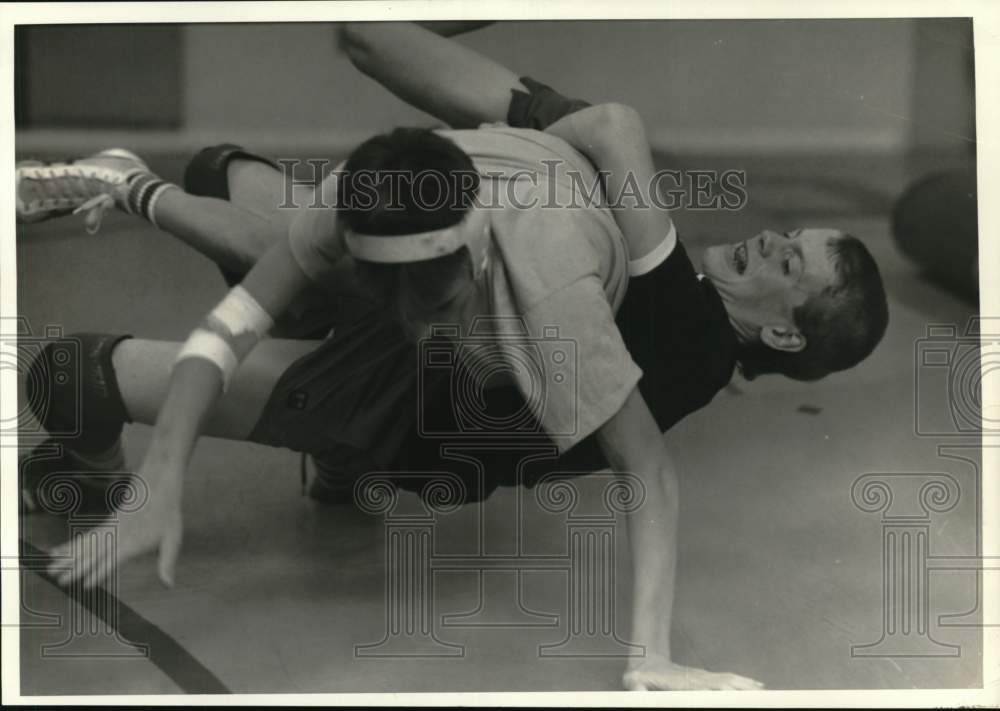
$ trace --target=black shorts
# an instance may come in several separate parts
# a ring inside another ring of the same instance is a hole
[[[420,374],[417,346],[409,340],[395,320],[380,307],[372,305],[354,311],[349,320],[335,323],[332,332],[318,348],[293,363],[280,377],[250,437],[251,441],[308,453],[325,460],[336,460],[353,451],[366,453],[370,469],[384,469],[390,466],[404,441],[415,427],[417,412],[417,379]]]
[[[399,325],[383,310],[372,304],[352,310],[349,319],[335,322],[331,335],[310,353],[294,362],[281,376],[249,438],[254,442],[310,454],[351,481],[371,472],[401,488],[426,496],[429,481],[443,477],[460,481],[463,502],[484,501],[498,486],[533,485],[543,476],[560,469],[582,470],[560,461],[555,446],[534,436],[526,440],[513,433],[501,440],[492,437],[487,444],[470,440],[467,436],[424,438],[418,430],[418,410],[433,423],[432,431],[460,430],[453,417],[451,373],[441,368],[421,368],[419,347],[407,338]],[[523,408],[523,398],[512,385],[485,392],[484,406],[494,416]],[[461,454],[469,446],[483,467],[472,464],[468,452]],[[451,448],[458,457],[443,453]],[[533,461],[525,468],[524,459]]]

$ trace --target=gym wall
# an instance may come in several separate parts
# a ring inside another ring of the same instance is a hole
[[[585,99],[626,101],[643,113],[654,144],[705,152],[863,150],[899,152],[916,146],[955,148],[953,134],[971,128],[971,49],[955,38],[972,35],[965,20],[891,20],[566,22],[500,23],[460,39],[517,70]],[[19,38],[20,86],[30,88],[21,99],[19,144],[41,130],[51,146],[53,131],[119,127],[138,131],[137,139],[195,146],[209,140],[228,138],[272,146],[349,146],[371,132],[402,124],[430,124],[432,119],[407,107],[355,70],[337,46],[332,26],[315,24],[78,27],[76,41],[53,40],[52,28],[38,29]],[[69,75],[53,81],[53,67],[73,68]],[[916,120],[916,111],[933,113],[932,123]],[[935,94],[948,85],[948,97]]]

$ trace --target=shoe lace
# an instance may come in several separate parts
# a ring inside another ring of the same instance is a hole
[[[84,225],[87,232],[92,235],[98,232],[102,224],[104,212],[113,207],[115,203],[113,198],[108,194],[102,194],[89,199],[74,210],[73,214],[84,213]]]
[[[73,169],[63,168],[53,168],[51,175],[55,180],[42,180],[35,184],[41,195],[42,201],[53,205],[73,203],[83,200],[72,212],[72,214],[84,214],[84,224],[88,234],[94,234],[100,229],[103,219],[104,213],[116,204],[107,180],[96,172],[82,170],[75,165]]]

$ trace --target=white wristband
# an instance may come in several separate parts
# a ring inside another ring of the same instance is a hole
[[[227,341],[219,335],[206,329],[198,328],[191,334],[180,350],[175,360],[175,364],[187,358],[199,358],[213,363],[220,369],[223,380],[223,392],[227,392],[230,381],[238,366],[238,358]]]
[[[237,284],[215,308],[209,315],[221,323],[235,338],[251,332],[255,334],[258,339],[263,338],[273,326],[273,319],[245,288]]]

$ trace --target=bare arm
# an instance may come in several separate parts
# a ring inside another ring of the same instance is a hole
[[[601,427],[596,436],[613,470],[632,473],[639,478],[645,489],[645,501],[638,509],[628,514],[629,541],[632,554],[634,584],[633,589],[632,639],[645,647],[645,657],[631,657],[623,679],[626,689],[753,689],[762,687],[759,683],[734,674],[720,674],[676,664],[671,658],[670,635],[674,598],[679,507],[679,485],[676,470],[654,419],[637,387],[628,397],[620,410]]]
[[[636,387],[621,408],[598,432],[598,441],[613,470],[635,474],[645,489],[645,503],[629,516],[628,523],[634,573],[632,628],[633,641],[646,647],[647,655],[654,654],[670,663],[670,633],[674,591],[679,488],[676,471],[660,432],[640,392]],[[641,658],[631,658],[629,667],[633,667]]]
[[[671,230],[672,221],[659,196],[655,194],[655,170],[652,155],[641,119],[635,110],[625,105],[611,103],[586,108],[564,117],[547,128],[546,132],[560,137],[589,158],[606,179],[606,192],[617,222],[626,238],[630,259],[639,259],[653,251]]]
[[[338,223],[337,210],[301,206],[279,236],[271,236],[272,244],[248,271],[240,286],[272,322],[288,311],[298,296],[312,284],[293,254],[292,241],[309,244],[320,242],[327,248],[318,260],[333,262],[346,253]],[[206,417],[223,392],[223,372],[213,363],[199,357],[180,360],[174,368],[166,398],[157,418],[147,460],[151,459],[170,472],[182,471],[186,467]],[[214,311],[201,322],[200,327],[221,334],[229,344],[238,364],[248,354],[263,334],[247,331],[231,335],[224,324],[219,328]],[[336,181],[332,175],[319,188],[330,196],[336,192]],[[248,220],[236,224],[248,226],[255,216],[250,216]],[[271,230],[279,229],[275,224],[267,223]]]
[[[310,282],[293,255],[289,239],[281,239],[254,265],[240,286],[233,290],[224,302],[206,317],[184,347],[201,342],[201,349],[178,361],[172,372],[166,396],[157,416],[149,448],[137,475],[149,487],[149,504],[128,519],[129,541],[116,552],[119,563],[153,548],[159,548],[159,576],[165,584],[172,585],[182,537],[182,503],[183,475],[207,417],[224,390],[225,371],[231,372],[250,352],[275,318],[283,313]],[[305,208],[290,229],[304,222],[311,229],[335,227],[335,210],[320,210]],[[95,581],[95,557],[74,566],[71,576],[88,575],[87,583]],[[327,244],[326,254],[333,260],[342,242],[336,239]],[[210,360],[202,354],[215,352]],[[230,298],[239,295],[243,301]]]
[[[173,473],[182,472],[187,465],[206,417],[222,393],[223,375],[217,366],[201,358],[188,358],[177,363],[171,377],[168,392],[157,418],[144,468],[148,465]],[[281,315],[309,282],[292,255],[287,240],[280,240],[254,265],[241,285],[272,318]]]
[[[483,122],[505,121],[513,89],[527,91],[513,72],[490,59],[460,44],[414,23],[347,23],[339,30],[342,45],[356,67],[408,104],[425,111],[456,128],[476,127]]]

